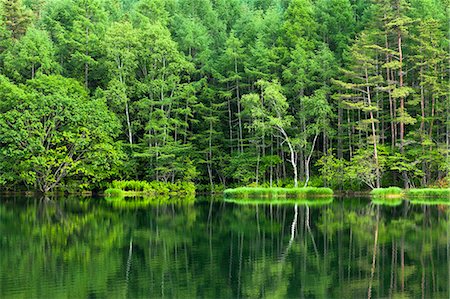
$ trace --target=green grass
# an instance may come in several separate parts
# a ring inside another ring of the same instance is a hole
[[[331,196],[329,197],[317,198],[313,200],[302,199],[298,200],[299,199],[265,199],[267,200],[255,199],[250,200],[242,199],[225,199],[226,202],[233,203],[241,205],[269,205],[273,204],[278,205],[288,205],[311,206],[319,206],[331,204],[333,201],[333,197]]]
[[[333,191],[329,188],[305,187],[307,188],[278,188],[280,187],[273,188],[251,187],[239,187],[241,188],[229,189],[224,190],[224,197],[230,199],[243,199],[254,198],[258,199],[267,198],[301,198],[324,197],[329,197],[333,195]]]
[[[132,196],[139,196],[176,195],[195,195],[195,185],[190,182],[177,182],[173,183],[169,182],[162,182],[154,181],[150,182],[144,181],[129,180],[127,181],[114,181],[110,184],[110,188],[104,191],[106,196],[114,196],[118,195],[131,197]]]
[[[413,198],[427,198],[431,197],[435,198],[444,199],[450,200],[450,189],[446,189],[442,188],[443,189],[433,188],[424,188],[422,189],[411,189],[407,191],[407,196]]]
[[[369,193],[373,196],[379,198],[399,198],[403,197],[404,193],[402,189],[398,187],[389,187],[387,188],[378,188],[374,189]]]

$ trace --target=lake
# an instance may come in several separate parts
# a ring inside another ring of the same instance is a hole
[[[215,199],[198,198],[194,203],[139,206],[113,203],[104,199],[70,197],[51,200],[43,198],[3,197],[0,201],[0,298],[347,298],[368,298],[391,297],[437,298],[450,296],[450,209],[444,205],[421,205],[404,201],[395,206],[374,204],[367,198],[338,198],[313,204],[302,202],[296,204],[262,204],[246,205]]]

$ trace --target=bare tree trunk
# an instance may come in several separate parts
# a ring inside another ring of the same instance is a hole
[[[390,110],[391,130],[391,144],[392,148],[394,148],[396,140],[396,125],[394,119],[395,121],[395,103],[392,97],[390,88],[389,90],[388,88],[389,106]],[[391,72],[390,68],[386,68],[386,80],[389,85],[391,81]],[[385,48],[389,50],[389,45],[388,34],[386,30],[385,35]],[[387,64],[391,61],[390,56],[390,54],[386,53],[385,59]],[[387,26],[385,22],[385,27]],[[386,18],[386,15],[383,16]]]
[[[236,79],[236,87],[237,107],[238,117],[239,135],[238,146],[240,147],[240,151],[243,152],[243,137],[242,124],[241,111],[240,96],[239,81],[240,80]],[[237,65],[237,59],[235,59],[235,74],[237,75],[238,68]]]
[[[405,111],[405,105],[404,96],[400,97],[400,109],[402,114],[400,120],[400,151],[403,156],[404,152],[404,144],[405,126],[403,118]],[[402,37],[401,32],[402,31],[398,30],[397,35],[398,42],[399,62],[400,65],[399,70],[399,87],[402,88],[403,86],[403,70],[402,66],[403,62],[402,43]],[[406,172],[407,171],[402,171],[402,177],[404,181],[404,187],[407,188],[409,187],[408,180],[408,176]]]
[[[305,162],[305,172],[306,178],[305,182],[304,187],[308,187],[307,186],[309,182],[310,176],[310,171],[309,166],[310,162],[314,149],[319,133],[316,133],[316,134],[313,141],[312,145],[311,150]]]
[[[342,130],[342,126],[343,110],[340,104],[338,107],[338,141],[337,139],[338,144],[337,153],[337,157],[338,159],[342,159],[343,157],[343,149],[342,134],[343,136]]]
[[[260,157],[261,155],[259,147],[258,146],[256,147],[258,152],[257,158],[256,173],[256,185],[260,184],[259,183],[259,175],[260,161]]]
[[[208,150],[208,172],[210,182],[211,194],[214,190],[214,187],[212,173],[211,164],[212,166],[212,122],[210,119],[210,126]]]
[[[129,109],[128,100],[126,100],[125,103],[125,107],[126,117],[128,132],[129,142],[131,146],[133,143],[132,133],[130,117],[129,113]]]
[[[290,152],[290,161],[293,168],[294,176],[294,187],[297,188],[298,186],[298,179],[297,160],[297,155],[291,142],[284,129],[280,127],[277,127],[277,128],[283,136],[288,145]]]
[[[230,150],[232,154],[233,152],[233,141],[232,143],[233,137],[232,121],[232,117],[231,104],[230,99],[228,99],[228,118],[229,132]]]
[[[366,67],[365,69],[366,89],[369,108],[369,113],[371,121],[372,132],[373,140],[374,156],[376,167],[376,188],[380,188],[380,170],[378,157],[377,144],[377,138],[375,126],[375,121],[373,116],[373,112],[371,108],[371,96],[369,84],[368,71]]]

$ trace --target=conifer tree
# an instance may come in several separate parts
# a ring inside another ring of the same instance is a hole
[[[21,0],[2,0],[2,18],[5,25],[7,29],[11,32],[11,36],[13,39],[17,39],[24,35],[29,24],[31,20],[31,15],[30,11],[26,9]]]

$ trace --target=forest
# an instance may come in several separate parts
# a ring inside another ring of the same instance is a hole
[[[168,182],[194,182],[200,192],[218,192],[230,186],[324,186],[339,190],[368,190],[384,186],[398,186],[403,188],[448,186],[450,166],[450,1],[444,0],[1,0],[0,18],[0,189],[4,191],[28,190],[73,192],[83,190],[102,190],[113,180],[134,180]]]

